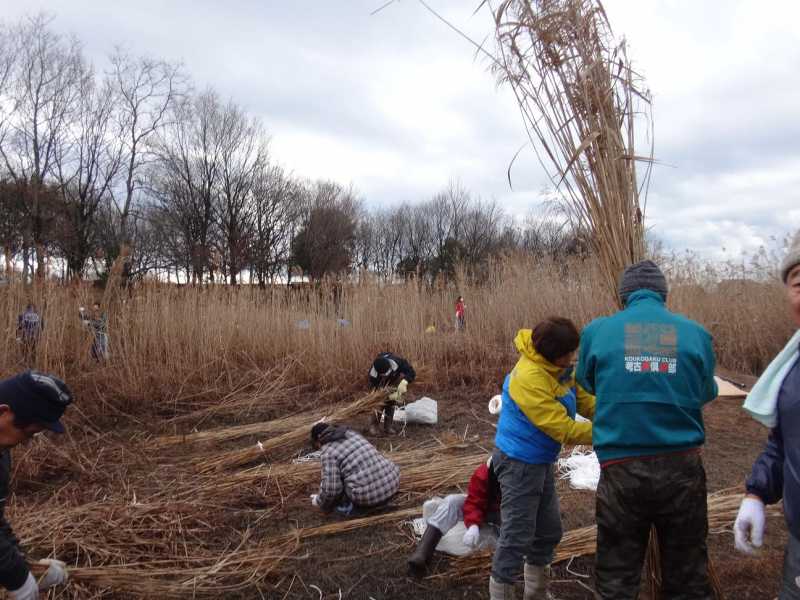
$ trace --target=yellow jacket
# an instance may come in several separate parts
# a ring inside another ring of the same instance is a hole
[[[496,441],[497,447],[511,456],[527,462],[552,462],[556,458],[562,444],[592,444],[592,423],[574,421],[575,412],[589,419],[594,418],[596,398],[575,383],[573,368],[563,369],[551,363],[537,352],[532,342],[532,329],[520,329],[515,338],[514,343],[521,356],[504,384],[503,403]]]

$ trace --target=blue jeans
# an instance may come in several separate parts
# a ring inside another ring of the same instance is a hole
[[[492,466],[501,487],[501,525],[499,538],[492,565],[492,576],[496,581],[509,584],[519,579],[522,571],[523,561],[536,566],[545,566],[552,562],[555,550],[562,537],[562,529],[558,497],[556,492],[552,464],[529,464],[512,458],[496,448],[492,458]]]

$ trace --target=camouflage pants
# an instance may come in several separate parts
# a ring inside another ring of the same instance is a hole
[[[596,515],[597,526],[596,585],[601,600],[634,600],[638,597],[642,570],[651,527],[655,525],[658,535],[662,575],[661,600],[704,600],[711,597],[708,577],[706,477],[700,453],[680,453],[640,459],[609,465],[603,469],[597,492]]]

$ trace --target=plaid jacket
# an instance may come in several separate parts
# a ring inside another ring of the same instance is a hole
[[[326,442],[322,437],[321,466],[322,474],[319,495],[319,505],[325,510],[330,510],[340,503],[344,493],[355,505],[368,507],[378,505],[388,500],[398,491],[400,475],[398,466],[384,456],[361,435],[351,430],[341,431],[330,441]]]

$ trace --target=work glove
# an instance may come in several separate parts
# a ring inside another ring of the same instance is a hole
[[[401,403],[403,395],[407,392],[408,384],[407,380],[404,379],[400,381],[397,387],[393,392],[389,394],[388,398],[392,401],[397,403]]]
[[[39,587],[37,584],[36,580],[30,572],[22,586],[16,590],[9,590],[8,593],[9,600],[39,600]]]
[[[765,510],[764,503],[759,499],[753,497],[747,496],[742,501],[734,526],[735,546],[737,550],[747,554],[753,554],[757,548],[762,547],[765,525]]]
[[[40,590],[45,590],[56,585],[62,585],[66,583],[68,579],[68,571],[64,562],[56,559],[41,559],[37,562],[48,567],[45,573],[38,583]]]
[[[474,548],[478,545],[480,534],[479,527],[475,524],[471,524],[464,534],[462,540],[464,545],[469,547]]]
[[[493,415],[499,415],[502,409],[502,395],[494,395],[491,399],[488,405],[488,409],[489,413]]]
[[[311,496],[310,494],[310,499],[312,506],[317,507],[319,507],[319,495],[317,494],[312,494]]]

